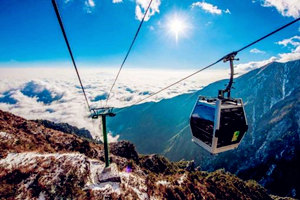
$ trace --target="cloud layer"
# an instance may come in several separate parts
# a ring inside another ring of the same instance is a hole
[[[37,68],[36,66],[33,68],[0,68],[0,109],[5,110],[24,117],[28,119],[47,119],[56,122],[65,122],[78,127],[90,130],[93,136],[102,138],[99,128],[99,121],[94,121],[88,118],[88,111],[75,72],[72,68],[67,69],[62,66],[59,68]],[[119,107],[129,106],[161,89],[170,84],[194,72],[194,70],[164,70],[142,69],[125,69],[120,75],[114,90],[113,91],[108,106]],[[101,69],[98,68],[80,69],[81,75],[86,91],[88,98],[91,103],[92,107],[99,107],[105,105],[105,101],[107,96],[107,92],[114,80],[117,69]],[[193,92],[210,83],[221,79],[228,78],[228,70],[208,70],[200,73],[194,77],[174,86],[147,101],[158,101],[162,99],[169,98],[185,93]],[[258,68],[275,61],[280,62],[286,62],[292,60],[300,59],[300,36],[296,35],[276,43],[290,50],[286,53],[281,53],[268,59],[256,62],[251,62],[237,65],[236,70],[240,75],[254,69]],[[109,141],[114,141],[118,139],[118,133],[111,133]],[[261,50],[255,49],[251,49],[253,53],[257,53]]]
[[[29,119],[47,119],[56,122],[65,122],[80,128],[86,128],[91,131],[93,136],[102,138],[98,120],[94,121],[88,118],[88,111],[75,73],[73,69],[44,68],[0,68],[0,109],[11,112]],[[118,107],[129,106],[162,88],[193,72],[194,71],[138,69],[126,69],[121,74],[112,95],[108,105]],[[101,70],[91,69],[80,69],[81,74],[88,98],[91,103],[92,107],[99,107],[104,105],[108,90],[113,82],[117,69],[105,69]],[[228,76],[227,71],[221,70],[213,70],[204,72],[148,100],[151,101],[158,101],[165,98],[170,98],[180,94],[194,91],[209,83]],[[115,141],[119,136],[113,137],[111,133],[109,141]],[[118,133],[113,133],[113,135],[118,135]]]

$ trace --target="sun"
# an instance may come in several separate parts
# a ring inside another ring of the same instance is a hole
[[[170,31],[174,33],[176,41],[178,41],[178,38],[179,34],[183,32],[185,28],[184,23],[182,22],[183,21],[177,18],[176,18],[172,20],[169,25]]]
[[[188,27],[188,25],[183,16],[173,15],[173,16],[169,18],[167,25],[168,31],[175,36],[176,43],[178,42],[179,36],[184,35],[185,35]]]

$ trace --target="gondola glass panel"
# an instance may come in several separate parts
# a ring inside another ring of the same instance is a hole
[[[216,136],[218,139],[217,148],[226,146],[239,143],[247,130],[247,126],[244,112],[243,107],[240,107],[226,108],[226,105],[222,105],[221,113],[220,118],[220,126],[218,130],[216,130]]]
[[[194,136],[206,144],[210,146],[212,145],[213,131],[214,127],[215,109],[212,107],[207,106],[204,104],[198,101],[196,105],[192,114],[190,122],[192,130]]]

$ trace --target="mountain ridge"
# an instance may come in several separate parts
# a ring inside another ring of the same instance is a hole
[[[218,90],[223,88],[225,83],[229,80],[222,80],[212,83],[200,90],[193,93],[180,95],[170,99],[165,99],[156,103],[151,102],[138,105],[129,108],[123,112],[118,113],[115,119],[108,121],[108,126],[112,133],[120,135],[120,139],[125,139],[135,143],[138,151],[142,153],[157,153],[162,154],[171,160],[176,161],[183,159],[192,159],[204,170],[212,171],[223,167],[233,173],[238,174],[241,169],[246,167],[253,168],[250,164],[249,160],[255,159],[257,151],[267,145],[277,144],[276,142],[277,138],[261,136],[269,134],[256,129],[258,128],[267,130],[268,125],[262,126],[265,122],[264,119],[271,111],[280,110],[276,106],[284,107],[285,100],[289,99],[294,102],[292,108],[288,111],[294,114],[293,123],[286,123],[290,129],[294,130],[294,135],[300,134],[299,128],[300,124],[296,113],[300,112],[299,105],[299,99],[296,94],[300,87],[300,75],[299,70],[300,64],[300,60],[283,63],[274,62],[261,68],[255,69],[235,79],[234,89],[231,96],[243,99],[249,126],[249,129],[238,149],[223,153],[217,156],[213,156],[191,142],[191,134],[188,125],[189,115],[199,95],[216,97]],[[269,183],[273,180],[266,173],[259,177],[249,174],[248,178],[254,177],[262,184],[266,184],[267,188],[272,191],[280,195],[291,195],[299,198],[300,189],[299,184],[295,184],[298,176],[300,178],[299,171],[292,178],[294,185],[282,190],[277,187],[268,187]],[[275,156],[285,159],[280,153],[285,149],[284,145],[278,145],[278,149],[272,148],[274,152],[267,155],[271,157]],[[279,133],[275,135],[285,138],[294,138],[286,129],[278,129]],[[299,146],[300,142],[297,139],[293,146]],[[295,151],[292,156],[298,159],[297,153]],[[286,147],[291,139],[285,139]],[[267,168],[271,169],[273,163],[269,163]],[[264,139],[271,138],[265,142],[260,142]],[[145,131],[143,130],[151,130],[151,133]]]

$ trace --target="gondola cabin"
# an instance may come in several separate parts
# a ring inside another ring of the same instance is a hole
[[[192,135],[193,141],[211,153],[214,154],[237,148],[241,141],[248,128],[248,126],[246,118],[242,100],[240,99],[208,99],[204,97],[200,96],[197,101],[191,114],[190,119],[190,124]]]

